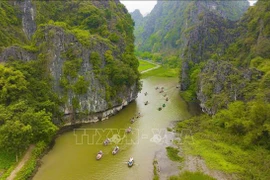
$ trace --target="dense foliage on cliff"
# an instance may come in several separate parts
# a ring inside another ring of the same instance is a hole
[[[118,0],[102,1],[21,1],[6,1],[0,2],[0,110],[0,152],[6,151],[10,153],[19,154],[24,151],[30,145],[42,141],[49,142],[59,128],[55,125],[70,123],[83,115],[87,116],[97,112],[101,112],[113,107],[121,105],[134,99],[140,87],[139,81],[138,62],[134,54],[133,22],[125,7]],[[1,163],[4,156],[0,156],[0,172],[3,167]],[[70,118],[64,118],[63,114],[70,115]]]

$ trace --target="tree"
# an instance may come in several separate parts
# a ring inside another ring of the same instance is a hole
[[[0,65],[0,102],[5,103],[6,105],[10,104],[13,100],[16,100],[26,91],[28,82],[25,79],[25,77],[21,71],[15,70],[11,67],[6,67],[2,65]]]
[[[15,121],[8,120],[4,125],[0,126],[0,147],[3,148],[8,151],[16,153],[16,159],[18,162],[18,153],[27,148],[29,144],[33,134],[32,133],[32,128],[30,125],[26,125],[19,121],[20,120],[13,120]]]

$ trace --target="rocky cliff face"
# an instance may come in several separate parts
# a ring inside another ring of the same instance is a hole
[[[229,102],[240,100],[245,100],[246,90],[252,81],[256,81],[262,78],[262,72],[255,69],[240,68],[236,68],[234,65],[229,62],[225,61],[217,61],[209,60],[206,64],[202,70],[199,75],[198,84],[197,97],[200,102],[200,105],[203,111],[204,112],[213,116],[219,109],[226,108]]]
[[[231,43],[226,46],[229,48],[224,49],[222,53],[217,56],[213,51],[211,59],[216,59],[214,60],[209,60],[202,66],[201,71],[198,75],[197,88],[197,97],[204,112],[213,115],[220,109],[226,107],[230,103],[238,100],[246,102],[251,101],[255,99],[264,101],[265,102],[269,102],[269,83],[265,83],[269,80],[269,64],[268,64],[270,56],[268,43],[270,42],[268,36],[270,33],[268,25],[266,23],[269,15],[268,10],[270,6],[270,3],[265,1],[258,1],[256,5],[250,8],[240,21],[236,24],[234,29],[229,29],[233,34],[234,38]]]
[[[18,25],[18,31],[23,31],[27,41],[20,41],[18,45],[13,44],[1,47],[0,62],[5,62],[10,60],[35,61],[43,61],[52,80],[52,87],[63,103],[61,108],[66,116],[70,120],[65,122],[66,124],[75,123],[79,118],[78,114],[83,114],[80,118],[84,122],[88,122],[92,120],[101,120],[114,113],[136,98],[139,89],[138,62],[134,55],[133,38],[133,23],[131,18],[124,6],[119,1],[55,2],[49,2],[25,0],[23,1],[6,2],[4,6],[14,9],[17,19],[22,25]]]

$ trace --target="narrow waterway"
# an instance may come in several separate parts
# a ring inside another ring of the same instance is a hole
[[[136,100],[126,107],[121,112],[105,121],[81,126],[81,127],[65,133],[56,139],[56,143],[51,151],[43,157],[41,166],[33,179],[36,180],[75,180],[127,180],[137,179],[149,180],[153,178],[153,160],[156,152],[171,142],[169,142],[167,128],[172,122],[182,120],[192,116],[188,111],[187,104],[182,100],[179,94],[179,89],[176,88],[178,78],[165,78],[151,77],[143,80],[143,89]],[[129,169],[126,163],[129,157],[133,157],[135,161],[135,165]],[[117,155],[112,155],[112,151],[116,143],[121,148]],[[132,125],[129,120],[140,112],[141,116]],[[102,150],[104,154],[101,160],[95,160],[96,155],[99,150]],[[114,141],[105,147],[102,143],[107,137]],[[130,126],[133,133],[127,134],[123,131]],[[164,93],[159,93],[160,89],[156,90],[155,87],[164,87]],[[157,110],[165,103],[165,107],[160,111]],[[143,104],[145,101],[149,101],[148,105]],[[147,95],[143,94],[147,91]],[[168,101],[165,100],[168,96]]]

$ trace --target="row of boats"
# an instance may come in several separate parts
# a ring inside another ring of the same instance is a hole
[[[133,157],[129,157],[131,158],[127,161],[127,165],[130,167],[133,166],[134,162],[134,161]],[[103,152],[100,150],[97,154],[96,159],[99,160],[103,157]],[[117,145],[113,150],[112,153],[114,155],[118,153],[120,149]]]
[[[113,155],[117,154],[119,152],[120,148],[117,146],[115,146],[112,152]],[[100,150],[97,154],[96,159],[98,160],[102,158],[103,154],[104,153]]]

